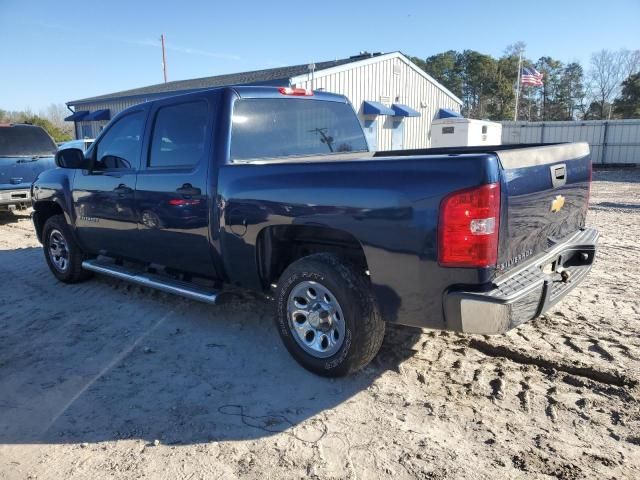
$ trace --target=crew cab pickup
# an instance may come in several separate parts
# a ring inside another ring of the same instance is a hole
[[[214,304],[225,296],[224,285],[235,285],[263,293],[274,302],[276,327],[289,352],[307,369],[326,376],[342,376],[367,364],[379,351],[387,322],[467,333],[500,334],[538,316],[580,283],[593,264],[598,232],[584,227],[590,189],[591,164],[588,144],[569,144],[370,152],[357,116],[347,98],[338,95],[287,88],[241,86],[206,90],[149,102],[129,108],[111,121],[87,152],[67,148],[56,155],[57,169],[44,172],[33,185],[34,224],[51,271],[62,282],[78,282],[95,272]]]
[[[57,149],[53,140],[42,127],[25,124],[0,124],[0,211],[16,208],[22,209],[26,208],[31,204],[30,189],[32,183],[41,171],[55,167],[54,158]]]

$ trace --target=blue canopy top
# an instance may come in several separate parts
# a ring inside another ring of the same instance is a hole
[[[381,103],[373,101],[363,101],[362,113],[365,115],[388,115],[392,116],[396,114],[392,109],[387,107]]]
[[[394,112],[394,116],[409,117],[421,117],[421,113],[405,105],[401,104],[393,104],[391,108],[392,108]]]
[[[81,111],[77,111],[73,113],[73,114],[69,116],[64,118],[65,121],[79,121],[84,119],[89,113],[89,111],[83,110]]]
[[[87,117],[82,120],[86,121],[91,121],[110,120],[110,110],[108,109],[99,109],[101,110],[97,110],[94,112],[90,113]]]
[[[461,114],[452,110],[443,108],[442,108],[438,110],[437,117],[438,119],[451,118],[463,118]]]

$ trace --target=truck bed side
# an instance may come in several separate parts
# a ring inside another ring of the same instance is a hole
[[[444,196],[455,190],[497,181],[499,177],[498,161],[495,155],[481,154],[454,157],[440,156],[315,162],[303,161],[226,165],[220,169],[218,181],[220,213],[220,231],[222,258],[230,281],[252,288],[266,288],[273,278],[260,278],[259,254],[261,242],[269,240],[269,231],[275,227],[285,227],[289,229],[315,228],[317,240],[330,239],[332,231],[345,233],[357,241],[364,254],[376,296],[386,309],[384,313],[387,320],[424,327],[444,328],[441,301],[443,290],[453,284],[480,284],[488,281],[493,274],[492,269],[440,268],[437,262],[437,224],[439,205]]]

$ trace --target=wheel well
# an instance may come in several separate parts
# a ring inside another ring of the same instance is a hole
[[[39,202],[34,205],[34,224],[37,236],[40,241],[42,241],[42,231],[47,220],[52,216],[64,213],[61,207],[55,202],[48,201],[46,202]]]
[[[265,288],[276,282],[288,265],[301,258],[316,253],[333,253],[345,259],[364,271],[368,269],[366,258],[362,246],[354,236],[344,231],[323,226],[287,225],[266,227],[260,233],[257,244],[258,267],[261,279]]]

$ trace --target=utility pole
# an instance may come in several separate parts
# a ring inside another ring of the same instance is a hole
[[[517,121],[518,117],[519,96],[520,92],[521,74],[522,54],[522,50],[521,48],[519,52],[518,71],[517,76],[516,95],[516,99],[514,117],[514,121]]]
[[[161,34],[162,56],[162,64],[164,80],[164,83],[167,83],[167,69],[166,56],[165,41],[165,37],[164,33]]]

